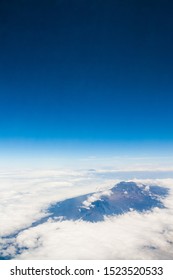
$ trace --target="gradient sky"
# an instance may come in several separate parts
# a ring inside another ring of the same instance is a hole
[[[1,0],[0,5],[0,136],[1,148],[13,145],[27,147],[26,142],[31,146],[48,145],[52,143],[68,143],[76,143],[76,150],[81,144],[98,146],[106,143],[110,147],[115,144],[120,145],[124,143],[140,147],[150,144],[170,149],[173,139],[173,19],[172,15],[173,7],[173,1],[159,0],[147,0],[143,1],[135,0],[41,0]]]

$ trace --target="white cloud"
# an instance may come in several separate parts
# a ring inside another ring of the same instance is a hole
[[[96,200],[101,200],[101,197],[104,196],[109,196],[113,193],[112,192],[111,190],[106,190],[104,191],[100,191],[91,195],[86,199],[88,200],[83,201],[83,207],[85,208],[89,208],[93,202],[98,201]]]
[[[65,199],[92,192],[104,189],[112,184],[116,183],[116,180],[111,180],[108,178],[103,179],[96,175],[93,176],[92,172],[89,172],[85,170],[81,171],[65,170],[24,170],[26,171],[0,172],[0,211],[1,215],[0,224],[0,236],[8,235],[16,231],[29,226],[33,222],[46,215],[44,210],[51,204]]]
[[[133,211],[121,216],[106,218],[105,222],[92,223],[81,221],[67,221],[57,222],[49,221],[43,224],[23,230],[41,217],[46,215],[45,209],[51,204],[61,200],[96,191],[109,195],[109,189],[117,183],[121,179],[113,172],[78,170],[24,170],[19,172],[18,170],[11,172],[0,172],[0,211],[1,215],[0,224],[0,236],[9,235],[18,230],[22,230],[16,238],[8,240],[9,244],[6,253],[10,255],[15,255],[17,247],[27,247],[18,258],[25,259],[173,259],[173,179],[134,179],[134,173],[131,174],[131,179],[139,184],[143,183],[147,185],[154,184],[166,187],[170,187],[171,193],[164,201],[166,209],[159,209],[155,208],[154,211],[140,214]],[[6,239],[0,239],[1,247],[5,247],[7,241]],[[92,200],[99,197],[93,196]],[[89,204],[93,201],[87,201]]]
[[[97,223],[92,223],[80,221],[74,222],[70,221],[56,222],[48,222],[37,227],[25,231],[19,235],[16,241],[19,246],[23,247],[27,246],[29,249],[24,251],[18,259],[172,259],[173,257],[173,224],[169,224],[173,213],[166,209],[162,210],[156,208],[152,213],[138,214],[140,213],[133,212],[117,217],[107,218],[106,221]]]

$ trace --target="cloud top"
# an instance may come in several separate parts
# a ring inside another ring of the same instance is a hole
[[[173,215],[173,179],[169,178],[159,179],[147,178],[149,179],[134,179],[134,173],[130,177],[139,185],[158,185],[164,187],[169,187],[170,191],[169,195],[162,201],[166,207],[162,209],[156,207],[151,211],[141,213],[134,211],[118,216],[112,217],[107,217],[103,222],[92,223],[85,221],[57,221],[50,219],[41,224],[31,227],[32,223],[47,215],[46,209],[51,205],[59,201],[90,193],[99,192],[109,195],[110,188],[121,180],[111,173],[94,172],[86,170],[50,170],[44,171],[34,170],[20,171],[0,173],[1,186],[0,191],[0,210],[1,214],[0,225],[0,250],[3,257],[10,257],[20,259],[173,259],[173,223],[171,223]],[[91,201],[86,199],[89,205],[95,201],[99,197],[92,197]],[[8,236],[8,238],[3,238],[3,236]],[[14,235],[15,231],[19,233]]]

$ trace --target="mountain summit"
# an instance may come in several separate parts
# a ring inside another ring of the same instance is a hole
[[[142,184],[137,184],[134,182],[120,182],[112,188],[106,191],[97,192],[68,199],[57,203],[51,206],[47,211],[51,214],[48,216],[54,219],[59,218],[63,220],[78,220],[80,219],[85,221],[94,222],[103,221],[105,216],[119,215],[125,213],[129,211],[137,211],[141,212],[150,210],[155,207],[164,208],[162,200],[168,193],[168,189],[158,186],[150,186]]]

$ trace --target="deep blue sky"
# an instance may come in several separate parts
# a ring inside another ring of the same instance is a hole
[[[0,0],[0,141],[65,141],[114,143],[119,142],[154,142],[161,143],[172,142],[173,136],[173,1],[159,0],[96,0]]]

